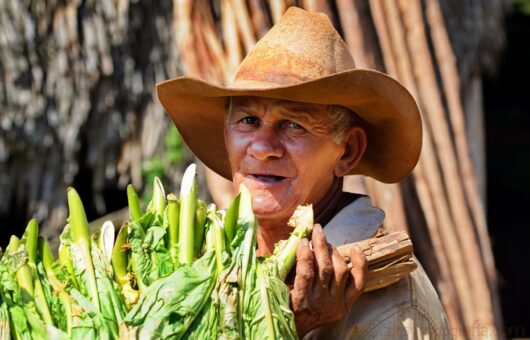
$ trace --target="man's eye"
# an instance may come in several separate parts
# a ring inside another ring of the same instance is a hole
[[[301,130],[305,130],[304,127],[297,123],[290,121],[288,122],[287,123],[287,127],[293,129]]]
[[[260,123],[258,118],[253,116],[248,116],[241,119],[241,122],[248,125],[252,125],[256,126]]]

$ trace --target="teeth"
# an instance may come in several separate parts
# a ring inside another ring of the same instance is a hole
[[[279,176],[267,175],[253,175],[253,177],[254,177],[265,182],[274,182],[282,180],[284,177]]]

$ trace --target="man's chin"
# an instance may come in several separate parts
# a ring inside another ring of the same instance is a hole
[[[281,206],[272,204],[261,204],[255,200],[253,200],[253,209],[255,216],[259,218],[268,217],[273,217],[277,215],[277,214],[281,212],[282,208]]]
[[[288,220],[292,215],[293,209],[290,209],[281,205],[253,204],[253,210],[256,217],[260,223],[261,226],[265,222],[270,225],[272,221],[277,221],[278,224],[286,224]]]

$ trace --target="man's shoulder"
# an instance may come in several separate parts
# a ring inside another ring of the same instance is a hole
[[[328,242],[334,246],[338,246],[363,240],[374,236],[381,225],[385,217],[384,211],[372,205],[371,199],[367,196],[361,196],[338,212],[325,226],[324,231]]]
[[[325,338],[330,339],[359,339],[364,338],[368,339],[383,338],[409,338],[409,335],[421,333],[428,334],[436,339],[448,338],[449,327],[441,303],[435,290],[420,264],[416,270],[395,284],[385,288],[363,294],[354,304],[350,311],[340,320],[332,325],[317,330],[311,335],[311,339]]]

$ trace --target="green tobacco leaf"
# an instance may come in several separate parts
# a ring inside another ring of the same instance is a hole
[[[187,331],[182,338],[187,339],[220,339],[218,325],[219,321],[218,314],[218,305],[213,303],[212,299],[210,298],[201,310],[199,314],[192,323]]]
[[[195,228],[194,226],[196,213],[198,189],[196,164],[189,165],[184,174],[182,179],[180,191],[179,232],[179,263],[184,264],[191,264],[195,259]]]
[[[177,198],[172,192],[167,197],[168,204],[167,211],[165,216],[167,220],[168,230],[168,238],[167,246],[170,251],[171,256],[175,266],[178,262],[178,247],[179,225],[180,204]]]
[[[107,323],[103,316],[92,302],[76,289],[72,289],[70,292],[75,303],[74,309],[79,311],[75,313],[73,320],[72,333],[72,339],[115,339],[117,334],[113,334],[112,330],[108,328]]]
[[[211,274],[215,272],[215,253],[211,251],[190,265],[181,267],[170,275],[153,283],[145,292],[136,306],[129,312],[124,321],[125,326],[120,332],[120,337],[143,339],[172,338],[177,339],[181,338],[197,316],[208,299],[215,283],[216,277]]]
[[[84,208],[78,193],[71,187],[67,189],[69,213],[68,221],[71,227],[71,251],[70,255],[76,259],[73,263],[74,263],[86,273],[83,276],[87,291],[94,304],[99,307],[98,287],[97,287],[93,263],[91,257],[91,241],[90,230]]]
[[[139,222],[142,215],[140,204],[140,201],[137,193],[133,185],[129,184],[127,187],[128,206],[129,208],[130,218],[135,221]]]
[[[252,293],[248,305],[246,305],[244,318],[248,323],[248,327],[245,334],[247,339],[298,339],[293,313],[290,309],[289,300],[289,290],[285,283],[278,278],[276,273],[268,272],[266,266],[259,263],[257,269],[257,279],[255,289]]]
[[[240,200],[240,195],[238,194],[234,199],[226,210],[226,215],[224,221],[224,230],[227,244],[230,244],[236,233],[237,229],[236,229],[238,217],[239,204]]]
[[[127,276],[128,250],[124,247],[127,242],[128,234],[128,229],[127,225],[123,225],[120,229],[117,237],[114,244],[112,253],[111,262],[113,268],[115,279],[120,285],[124,285],[128,282]]]
[[[165,247],[165,242],[166,230],[157,218],[152,226],[147,226],[147,230],[133,221],[129,224],[129,242],[131,249],[131,254],[133,265],[133,269],[136,275],[141,290],[155,281],[170,274],[174,269],[173,262],[169,251]]]
[[[9,310],[8,305],[4,297],[3,293],[0,288],[0,340],[9,340],[11,336],[10,325],[10,321]]]
[[[92,247],[92,257],[94,265],[98,289],[100,305],[100,311],[104,319],[108,329],[110,330],[114,337],[118,337],[118,327],[127,312],[125,302],[122,296],[119,292],[118,284],[112,279],[113,275],[112,268],[106,257],[99,248],[94,245]]]

